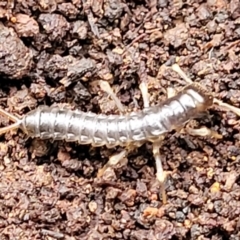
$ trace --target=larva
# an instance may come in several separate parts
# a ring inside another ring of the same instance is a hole
[[[161,135],[182,126],[188,121],[209,108],[213,103],[213,97],[204,90],[198,84],[191,84],[180,92],[175,96],[170,98],[158,105],[146,108],[140,111],[124,115],[107,115],[91,113],[87,113],[80,111],[73,111],[56,107],[51,107],[43,106],[29,112],[21,119],[17,119],[16,123],[12,125],[15,128],[20,128],[29,136],[44,139],[75,141],[81,144],[91,144],[96,147],[105,145],[110,148],[118,145],[123,146],[140,142],[149,141],[153,142],[158,139]],[[0,132],[2,133],[9,129],[10,126],[6,128],[2,128]]]

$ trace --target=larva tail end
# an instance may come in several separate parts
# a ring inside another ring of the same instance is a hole
[[[13,124],[12,124],[6,127],[0,128],[0,135],[1,135],[7,132],[12,130],[17,129],[19,128],[21,124],[21,120],[18,118],[9,113],[2,109],[0,109],[0,115],[1,115],[9,119],[15,123]]]

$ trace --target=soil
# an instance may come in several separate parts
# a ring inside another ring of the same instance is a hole
[[[73,109],[104,114],[120,114],[113,101],[99,87],[99,80],[107,80],[120,100],[126,107],[128,112],[134,111],[144,108],[139,88],[140,82],[147,82],[152,106],[167,98],[167,89],[171,87],[178,91],[187,84],[170,67],[176,62],[192,80],[204,85],[216,98],[240,108],[240,3],[236,0],[212,0],[200,1],[162,0],[134,1],[112,0],[20,0],[1,0],[0,5],[0,104],[2,108],[16,116],[21,116],[41,105],[65,104]],[[152,150],[152,144],[148,143],[130,153],[123,163],[106,170],[102,177],[97,177],[97,173],[118,149],[97,148],[61,141],[30,139],[21,131],[11,131],[1,135],[0,148],[0,236],[1,240],[14,239],[82,239],[117,239],[146,240],[185,239],[240,240],[240,127],[239,116],[212,107],[207,118],[202,118],[196,121],[197,126],[206,126],[222,135],[222,139],[198,137],[172,132],[167,135],[161,148],[164,170],[171,172],[166,181],[167,203],[163,204],[158,183],[155,176],[156,170]],[[9,125],[10,121],[1,116],[1,127]]]

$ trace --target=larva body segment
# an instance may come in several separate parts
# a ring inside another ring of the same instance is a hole
[[[209,108],[213,103],[213,98],[203,90],[198,85],[192,84],[179,93],[175,96],[158,105],[152,107],[146,108],[141,111],[125,115],[99,115],[92,113],[87,113],[79,111],[73,111],[65,109],[61,109],[56,107],[41,107],[26,114],[21,121],[20,127],[31,137],[38,137],[42,139],[47,139],[73,141],[77,141],[81,144],[91,144],[94,146],[102,146],[113,147],[118,145],[125,146],[133,142],[154,141],[160,136],[165,133],[182,126],[188,121]]]

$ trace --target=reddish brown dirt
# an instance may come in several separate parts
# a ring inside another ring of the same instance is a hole
[[[143,81],[148,82],[152,105],[166,99],[166,88],[173,87],[179,91],[186,83],[171,69],[171,65],[177,62],[190,78],[204,86],[219,99],[240,108],[240,3],[236,0],[181,1],[177,0],[122,1],[118,0],[73,0],[69,1],[59,0],[10,0],[0,2],[0,106],[13,114],[21,116],[40,105],[65,104],[82,110],[108,114],[118,112],[112,100],[98,88],[98,79],[108,81],[123,104],[131,111],[142,108],[143,103],[138,85]],[[97,172],[117,149],[95,148],[88,146],[80,146],[76,143],[44,141],[29,139],[20,131],[12,131],[1,136],[0,149],[0,239],[68,239],[129,239],[133,240],[166,239],[207,239],[218,240],[223,239],[240,240],[240,130],[239,117],[232,113],[211,109],[208,118],[196,121],[199,126],[206,126],[216,131],[224,137],[220,140],[207,138],[193,137],[186,134],[171,133],[167,136],[161,149],[164,169],[172,172],[166,183],[168,200],[167,204],[163,205],[159,193],[159,186],[155,177],[155,167],[150,143],[141,147],[127,157],[128,163],[106,171],[102,178],[97,178]],[[9,125],[8,121],[1,117],[1,126]]]

